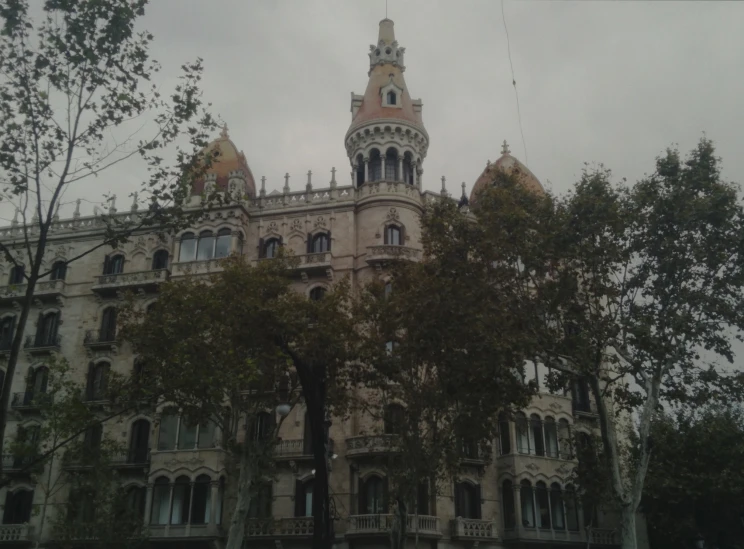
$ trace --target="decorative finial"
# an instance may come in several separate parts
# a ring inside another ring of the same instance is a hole
[[[332,174],[331,185],[333,188],[336,184],[336,180],[335,176],[336,172],[337,171],[335,167],[332,167],[331,172]]]
[[[132,204],[131,209],[132,212],[136,212],[138,209],[138,201],[137,203],[138,197],[138,192],[134,192],[132,196],[133,196],[133,200]]]
[[[260,194],[261,196],[265,196],[266,194],[265,186],[266,178],[267,177],[263,176],[261,178],[261,185]]]
[[[469,200],[466,193],[466,183],[462,181],[462,194],[460,199],[458,203],[458,207],[460,208],[465,207],[469,205]]]
[[[58,222],[60,218],[59,215],[59,210],[61,205],[62,204],[58,203],[53,216],[53,222]]]
[[[311,180],[312,176],[312,172],[310,169],[307,173],[307,180],[306,189],[308,192],[312,190],[312,184]]]
[[[38,223],[39,219],[38,210],[38,208],[34,208],[33,210],[32,223]]]
[[[11,222],[11,226],[13,226],[14,227],[18,225],[18,214],[20,213],[20,209],[19,208],[15,208],[14,216]]]
[[[491,162],[489,158],[487,161],[487,167],[490,166]]]
[[[465,196],[466,194],[466,183],[464,182],[463,181],[461,185],[462,187],[462,196]]]
[[[107,200],[110,202],[109,209],[109,215],[115,214],[117,210],[116,209],[115,204],[116,206],[116,195],[114,194]]]
[[[441,178],[442,186],[441,193],[444,197],[445,196],[447,195],[446,186],[446,178],[447,177],[443,176]]]
[[[511,151],[510,150],[508,144],[506,140],[504,140],[502,144],[502,152],[501,150],[502,155],[510,154]]]
[[[228,139],[229,137],[228,131],[228,127],[227,123],[224,123],[222,129],[221,134],[220,132],[220,137],[224,139]]]
[[[77,199],[76,202],[76,207],[73,216],[75,218],[79,218],[81,214],[80,213],[80,209],[81,199]]]
[[[285,173],[285,184],[283,190],[285,194],[289,193],[289,179],[290,177],[288,173]]]

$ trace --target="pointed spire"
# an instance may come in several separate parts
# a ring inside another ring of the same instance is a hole
[[[290,175],[287,173],[285,173],[285,184],[283,190],[284,194],[288,194],[290,190],[289,185],[289,181]]]
[[[132,212],[136,212],[138,209],[138,192],[135,192],[131,195],[133,196],[133,200],[132,204],[131,209]]]
[[[306,191],[311,193],[312,189],[312,179],[311,181],[312,176],[312,172],[310,169],[307,173],[307,178]]]
[[[510,150],[508,144],[506,140],[504,140],[502,144],[502,152],[501,150],[502,155],[505,155],[510,154],[511,151]]]
[[[337,184],[336,179],[336,171],[337,171],[335,167],[332,167],[331,171],[332,175],[332,177],[330,183],[330,187],[332,188],[336,188]]]
[[[446,177],[442,175],[441,180],[442,184],[441,193],[442,196],[447,196],[448,194],[446,188]]]
[[[78,218],[81,216],[80,211],[80,209],[81,199],[77,199],[76,202],[76,206],[75,210],[73,214],[73,218]]]
[[[466,193],[466,183],[462,181],[462,194],[460,199],[458,203],[458,207],[461,208],[469,205],[469,200]]]
[[[14,216],[11,222],[11,226],[15,228],[18,224],[18,216],[20,212],[20,210],[19,208],[15,208]]]
[[[264,176],[261,177],[261,181],[260,196],[262,196],[262,197],[266,195],[266,191],[265,187],[266,177]]]
[[[221,131],[220,136],[222,139],[229,139],[228,127],[227,123],[224,123]]]
[[[116,195],[114,194],[107,200],[110,202],[109,209],[108,211],[109,215],[115,214],[117,210],[116,209]]]
[[[379,26],[378,43],[383,42],[388,45],[395,42],[394,29],[394,22],[387,18],[380,21]]]

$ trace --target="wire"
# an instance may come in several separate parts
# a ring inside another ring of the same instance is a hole
[[[504,0],[501,0],[501,5],[502,19],[506,35],[508,56],[511,70],[512,82],[514,88],[517,106],[518,118],[525,157],[525,164],[529,165],[528,159],[526,143],[524,135],[519,98],[514,71],[510,48],[510,43],[508,30],[504,10]]]

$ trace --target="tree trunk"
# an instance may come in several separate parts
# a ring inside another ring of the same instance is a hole
[[[621,515],[620,532],[622,549],[637,549],[636,536],[636,512],[633,506],[623,506]]]
[[[231,519],[225,549],[241,549],[245,534],[246,522],[248,515],[251,496],[251,486],[255,472],[248,454],[247,441],[245,442],[241,455],[236,504]]]
[[[392,519],[391,532],[391,549],[404,549],[407,532],[407,509],[404,500],[398,494],[396,497],[396,502]]]
[[[330,514],[328,457],[328,437],[323,400],[307,398],[308,416],[310,421],[313,453],[313,465],[315,469],[312,504],[313,510],[314,524],[312,549],[330,549],[332,544],[332,520]]]
[[[51,489],[51,478],[54,461],[54,455],[53,453],[47,465],[48,472],[47,475],[47,487],[45,491],[44,500],[42,506],[38,533],[36,537],[35,549],[39,549],[44,528],[49,498],[49,492]]]

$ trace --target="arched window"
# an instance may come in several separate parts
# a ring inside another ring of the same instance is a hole
[[[397,97],[395,92],[391,90],[387,92],[387,104],[390,105],[396,105]]]
[[[100,363],[90,365],[89,369],[86,392],[87,400],[92,401],[99,401],[107,399],[107,394],[110,366],[108,362],[98,362]]]
[[[156,479],[153,486],[152,495],[151,524],[158,525],[164,525],[168,524],[168,520],[170,499],[170,483],[167,477],[161,476]]]
[[[387,434],[393,434],[400,435],[403,429],[405,409],[400,404],[391,404],[386,406],[384,412],[384,432]]]
[[[516,527],[516,515],[514,495],[514,491],[512,483],[510,480],[505,480],[502,485],[502,499],[504,518],[504,529],[511,529]]]
[[[517,440],[517,449],[519,453],[526,454],[530,453],[530,442],[528,421],[525,414],[519,411],[516,415],[516,421],[515,421]]]
[[[566,523],[569,530],[574,531],[579,531],[578,513],[576,497],[576,493],[572,485],[568,485],[565,490],[564,497],[566,519]]]
[[[550,491],[550,504],[552,512],[552,518],[553,528],[559,530],[564,530],[566,526],[565,523],[563,500],[561,488],[558,483],[552,483]]]
[[[159,250],[154,253],[152,261],[152,270],[168,269],[169,255],[167,250]]]
[[[279,238],[271,238],[264,243],[263,257],[268,258],[274,258],[278,255],[281,244]]]
[[[545,448],[543,434],[542,423],[540,417],[536,414],[532,414],[530,417],[530,445],[531,453],[540,456],[545,456]]]
[[[387,506],[387,491],[384,480],[377,475],[372,475],[363,481],[359,494],[360,498],[360,514],[385,514]]]
[[[39,449],[40,429],[40,425],[31,425],[29,426],[18,426],[16,433],[16,443],[22,451],[14,456],[13,465],[15,467],[27,466],[29,456],[36,456]]]
[[[230,253],[231,241],[232,239],[231,234],[231,230],[226,228],[218,230],[215,246],[214,258],[222,258],[227,257]]]
[[[161,416],[159,427],[158,450],[173,450],[176,446],[178,431],[178,416],[172,412],[164,412]]]
[[[546,456],[556,458],[558,457],[558,443],[556,423],[553,417],[546,417],[544,421],[544,429]]]
[[[102,436],[102,424],[97,424],[86,429],[83,440],[83,459],[89,463],[98,459],[100,455]]]
[[[117,328],[117,311],[115,307],[108,307],[103,311],[102,315],[99,339],[100,342],[110,342],[115,341]]]
[[[370,153],[369,161],[368,165],[369,177],[370,181],[378,181],[382,179],[382,165],[380,152],[376,149],[373,149]]]
[[[314,485],[314,479],[310,479],[303,483],[299,479],[296,483],[295,506],[295,516],[300,517],[308,517],[312,516]]]
[[[322,286],[318,286],[310,290],[309,295],[309,299],[313,301],[319,301],[323,299],[326,293],[326,289]]]
[[[198,429],[198,424],[187,417],[180,417],[178,427],[178,438],[177,449],[194,449],[197,443]]]
[[[127,462],[133,464],[142,464],[147,463],[149,448],[150,422],[145,419],[139,419],[132,424],[131,436],[130,441]]]
[[[132,517],[140,520],[144,520],[145,509],[146,505],[146,499],[147,489],[143,486],[132,486],[127,489],[126,496],[127,508],[131,514]]]
[[[206,260],[214,258],[215,238],[211,230],[205,230],[200,233],[199,236],[197,248],[197,253],[196,260]]]
[[[3,518],[3,524],[22,524],[30,522],[34,492],[29,490],[25,490],[21,489],[14,492],[8,491],[6,495]]]
[[[565,418],[561,418],[558,423],[558,436],[560,452],[563,459],[571,459],[573,454],[571,436],[571,432],[569,423]]]
[[[399,181],[398,164],[398,154],[396,150],[391,148],[387,150],[385,157],[385,179],[391,181]]]
[[[37,395],[45,394],[47,389],[49,370],[45,365],[29,371],[29,377],[27,381],[27,388],[26,392],[29,399],[29,403]]]
[[[10,350],[13,339],[16,320],[16,316],[5,316],[0,322],[0,350]]]
[[[193,232],[186,232],[181,237],[180,244],[179,261],[182,262],[194,261],[196,258],[196,251],[197,241]]]
[[[193,494],[191,507],[190,524],[208,524],[210,521],[211,497],[211,479],[206,475],[199,475],[195,480],[193,487]]]
[[[356,180],[357,186],[362,185],[365,181],[365,165],[363,157],[360,153],[356,159]]]
[[[591,409],[588,380],[584,377],[579,377],[574,380],[572,392],[572,396],[574,411],[590,413]]]
[[[173,488],[171,514],[171,524],[187,524],[189,521],[189,514],[191,494],[191,486],[190,479],[185,476],[180,476],[175,481]]]
[[[311,244],[311,248],[309,253],[322,253],[330,251],[330,241],[329,237],[327,233],[319,233],[312,237]]]
[[[511,454],[510,437],[510,423],[505,413],[502,411],[499,415],[499,439],[500,451],[501,455]]]
[[[10,273],[8,285],[12,285],[25,284],[25,267],[22,265],[16,265],[11,268]]]
[[[257,489],[249,504],[248,517],[251,518],[270,518],[272,515],[272,484],[268,482],[260,485]]]
[[[57,280],[65,280],[66,276],[67,266],[66,262],[62,261],[56,261],[52,266],[50,273],[50,280],[54,281]]]
[[[409,152],[405,152],[403,159],[403,181],[407,184],[414,185],[414,166],[411,154]]]
[[[535,497],[538,511],[537,517],[538,521],[538,527],[544,529],[550,529],[551,525],[551,522],[548,491],[545,483],[541,481],[536,483]]]
[[[213,448],[215,445],[216,425],[213,421],[207,420],[198,426],[197,448]]]
[[[468,482],[460,482],[455,485],[455,516],[464,518],[477,519],[481,519],[481,503],[480,486],[472,484]]]
[[[124,256],[120,254],[117,254],[113,256],[106,256],[104,262],[103,273],[101,274],[108,275],[112,275],[119,274],[123,272],[124,260]]]
[[[534,506],[533,491],[531,483],[524,479],[520,484],[521,513],[522,523],[523,527],[534,528],[535,526],[535,519]]]
[[[35,342],[36,347],[49,347],[57,344],[57,334],[59,322],[59,312],[51,312],[40,316]]]
[[[402,230],[399,226],[395,225],[389,225],[385,228],[384,239],[384,243],[387,245],[394,245],[398,246],[403,244],[403,234]]]
[[[275,419],[273,415],[267,412],[259,412],[255,417],[251,429],[251,438],[255,441],[259,441],[268,439],[272,435],[275,424]]]

